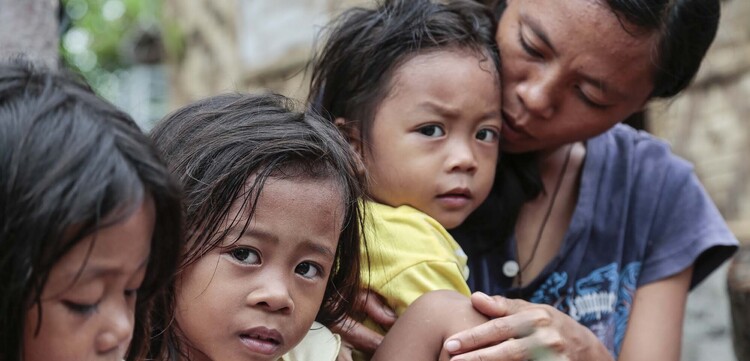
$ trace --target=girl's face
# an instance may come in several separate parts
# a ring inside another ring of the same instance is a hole
[[[377,109],[367,141],[362,147],[364,162],[371,180],[370,189],[376,201],[393,206],[409,205],[431,216],[448,229],[458,226],[488,195],[493,182],[499,149],[499,136],[501,128],[499,87],[494,65],[489,58],[483,59],[474,52],[457,50],[453,51],[438,51],[415,56],[398,67],[392,78],[389,93]]]
[[[604,132],[629,115],[643,108],[653,88],[652,79],[654,71],[652,51],[657,44],[657,34],[645,33],[632,26],[627,29],[636,36],[627,33],[620,21],[601,0],[508,0],[496,35],[502,61],[503,107],[503,149],[513,153],[553,149],[567,143],[584,140]]]
[[[222,247],[216,247],[186,269],[177,283],[176,312],[177,323],[193,361],[206,360],[238,361],[257,360],[276,360],[298,343],[307,333],[321,306],[328,279],[331,274],[344,216],[342,192],[331,179],[285,179],[269,178],[258,199],[254,216],[243,233],[248,215],[239,201],[235,202],[227,218],[228,235]]]
[[[155,208],[151,199],[146,199],[136,212],[122,222],[99,230],[79,242],[54,265],[41,295],[41,303],[30,308],[26,314],[23,343],[24,361],[112,360],[122,361],[133,333],[135,308],[137,291],[145,277],[155,220]],[[38,334],[36,333],[40,306],[42,317]]]

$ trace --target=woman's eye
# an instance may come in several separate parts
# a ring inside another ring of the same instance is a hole
[[[312,278],[320,276],[322,272],[319,267],[309,262],[303,262],[295,267],[295,272],[306,278]]]
[[[538,58],[543,58],[543,54],[542,54],[531,46],[526,40],[523,35],[520,29],[518,33],[519,37],[519,41],[522,47],[526,53],[533,57]]]
[[[74,313],[79,315],[86,316],[90,315],[96,312],[98,308],[98,303],[90,304],[81,303],[70,301],[63,301],[64,306],[69,310]]]
[[[608,108],[608,105],[601,104],[594,101],[589,98],[581,89],[577,87],[577,93],[580,99],[588,106],[592,108],[599,109],[604,109]]]
[[[499,134],[497,131],[490,129],[482,129],[478,131],[475,138],[485,142],[494,142],[498,140],[499,138]]]
[[[429,137],[440,137],[444,135],[445,135],[445,133],[443,129],[439,126],[435,125],[428,125],[419,128],[418,131],[422,134]]]
[[[260,260],[259,254],[255,250],[248,248],[235,248],[229,252],[232,257],[237,261],[244,264],[250,264],[248,265],[258,264]]]
[[[131,297],[137,297],[138,291],[138,289],[126,289],[124,293],[126,297],[130,298]]]

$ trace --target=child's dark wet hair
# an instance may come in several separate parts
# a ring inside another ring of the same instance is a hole
[[[332,120],[340,118],[355,122],[361,136],[365,139],[379,104],[388,94],[392,85],[393,75],[399,66],[415,56],[435,51],[469,51],[486,60],[486,69],[494,74],[498,73],[499,60],[495,38],[496,23],[493,14],[485,7],[472,0],[454,0],[443,2],[428,0],[387,0],[372,8],[352,8],[341,14],[330,26],[325,44],[312,61],[311,89],[308,100],[314,108]]]
[[[143,355],[151,334],[147,316],[155,294],[171,281],[178,262],[181,234],[181,219],[179,191],[147,137],[143,135],[130,117],[94,94],[88,86],[64,74],[36,68],[21,59],[0,64],[0,286],[0,361],[23,360],[22,349],[26,313],[41,302],[40,298],[51,270],[60,258],[86,237],[128,218],[148,196],[153,199],[157,217],[144,281],[138,291],[132,342],[126,358],[133,361]],[[41,325],[42,307],[36,307]]]
[[[221,247],[230,230],[240,219],[230,219],[230,209],[235,202],[241,202],[248,216],[243,227],[248,227],[254,212],[255,203],[268,178],[305,179],[330,179],[340,190],[345,213],[332,272],[327,284],[322,305],[316,319],[327,326],[339,321],[352,310],[359,288],[360,250],[362,218],[358,200],[362,194],[362,181],[356,170],[355,156],[346,142],[334,126],[317,115],[293,111],[292,101],[280,95],[252,95],[228,94],[213,97],[191,104],[169,115],[159,123],[152,133],[153,140],[164,156],[172,172],[182,183],[184,190],[184,205],[186,220],[187,244],[181,269],[185,269],[216,247]],[[152,355],[161,359],[175,359],[185,352],[174,327],[167,329],[167,344],[154,346],[153,350],[162,349],[161,353]],[[174,314],[174,296],[162,301],[160,312],[156,316],[171,319]],[[255,181],[247,183],[252,175]]]

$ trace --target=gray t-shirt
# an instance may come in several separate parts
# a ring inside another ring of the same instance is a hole
[[[587,141],[587,151],[576,208],[559,253],[534,281],[522,289],[512,287],[512,279],[501,272],[505,261],[516,258],[514,237],[492,252],[480,251],[464,237],[455,236],[468,255],[470,270],[469,286],[473,290],[552,305],[592,330],[616,357],[619,353],[636,288],[676,274],[690,266],[694,266],[691,288],[700,282],[736,251],[737,241],[695,175],[689,163],[671,153],[669,146],[644,132],[638,132],[624,124]]]

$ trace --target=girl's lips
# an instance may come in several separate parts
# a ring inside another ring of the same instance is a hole
[[[283,338],[278,331],[262,327],[258,327],[243,332],[240,336],[240,340],[250,351],[265,355],[273,355],[277,353],[283,344]]]

